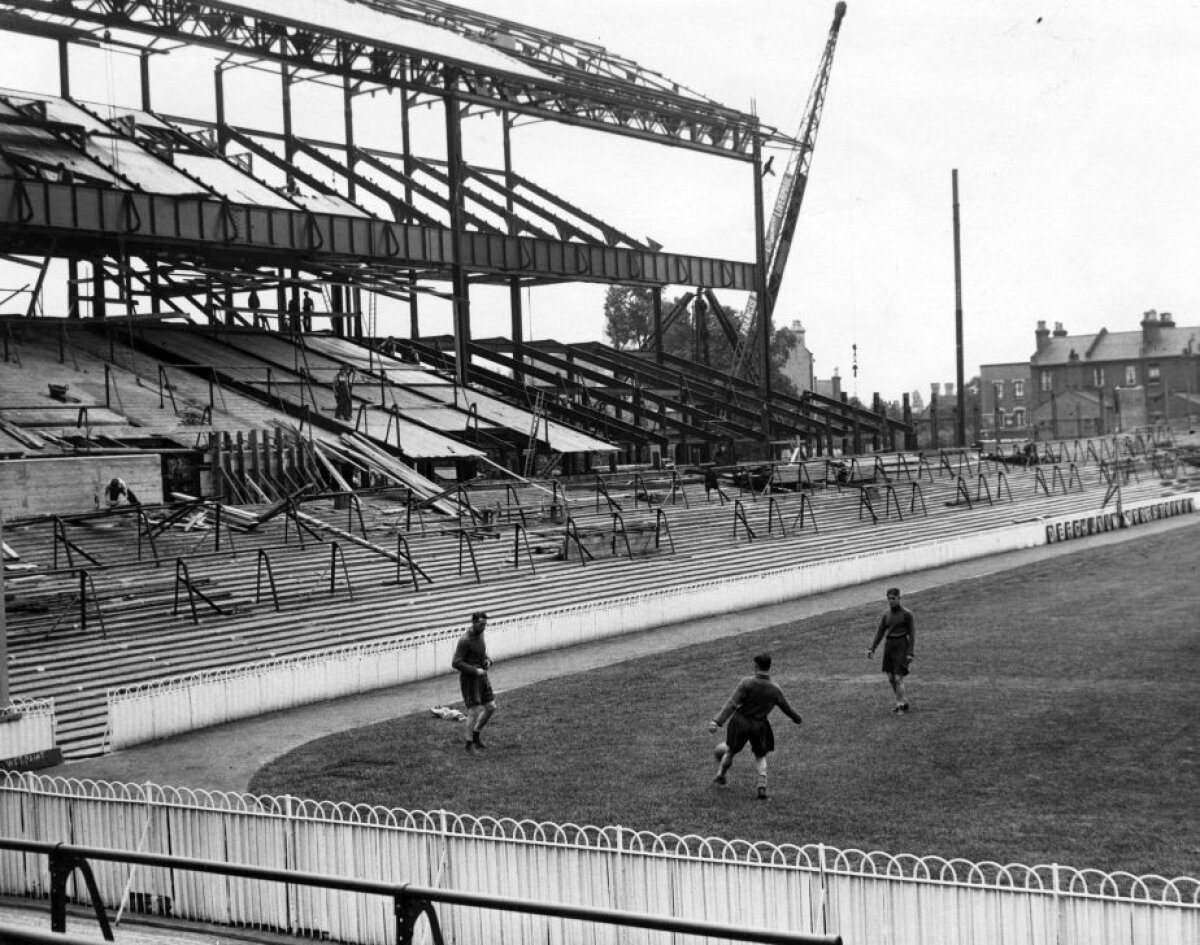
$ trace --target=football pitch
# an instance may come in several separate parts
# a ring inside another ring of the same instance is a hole
[[[908,686],[912,713],[896,717],[886,679],[866,651],[885,606],[882,581],[878,604],[840,611],[505,691],[502,662],[493,669],[500,709],[485,732],[488,751],[469,756],[462,748],[460,725],[422,713],[317,740],[263,767],[250,786],[253,792],[564,824],[619,825],[633,830],[790,844],[825,843],[838,848],[1032,865],[1045,863],[1139,874],[1200,876],[1200,722],[1200,526],[1188,526],[902,597],[916,617],[916,659]],[[706,725],[764,649],[775,658],[772,675],[805,719],[799,728],[774,712],[777,749],[770,757],[770,799],[756,801],[750,751],[737,757],[725,789],[712,784],[714,743]],[[458,687],[448,680],[447,702]]]

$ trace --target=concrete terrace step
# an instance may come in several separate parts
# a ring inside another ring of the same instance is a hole
[[[1096,510],[1105,494],[1093,480],[1085,491],[1047,496],[1035,490],[1035,474],[1023,470],[1009,475],[1014,500],[965,507],[953,479],[942,477],[920,483],[929,515],[908,514],[908,481],[895,482],[904,518],[884,516],[877,500],[878,525],[861,509],[859,489],[832,489],[770,497],[743,495],[742,508],[757,537],[751,541],[730,504],[708,503],[698,482],[685,483],[687,503],[621,509],[627,528],[651,525],[662,508],[675,546],[674,555],[664,535],[660,551],[632,558],[604,554],[582,565],[574,548],[568,560],[536,555],[532,574],[522,548],[520,569],[512,567],[512,528],[474,545],[483,581],[477,584],[465,553],[460,575],[458,523],[427,518],[424,530],[401,531],[393,507],[365,504],[369,541],[394,550],[396,534],[405,534],[414,557],[435,580],[414,593],[404,568],[397,584],[395,563],[377,552],[345,540],[339,541],[353,588],[353,599],[339,576],[334,595],[328,595],[329,545],[282,543],[283,524],[279,519],[246,536],[236,535],[237,553],[205,551],[187,559],[193,581],[205,580],[200,589],[238,607],[233,615],[219,616],[200,604],[200,624],[193,624],[185,604],[173,617],[174,565],[132,561],[93,573],[98,593],[110,603],[103,636],[90,624],[86,632],[66,626],[60,609],[20,613],[9,658],[14,696],[54,696],[58,710],[60,743],[70,757],[98,753],[106,722],[105,690],[201,671],[241,666],[271,657],[319,652],[343,645],[391,640],[410,632],[465,622],[465,615],[481,606],[503,617],[703,581],[740,577],[777,567],[847,557],[898,543],[920,543],[1051,515]],[[594,491],[570,491],[563,500],[579,528],[605,544],[613,517],[602,499],[597,512]],[[61,602],[72,594],[72,574],[42,574],[15,595]],[[270,555],[283,609],[276,613],[268,596],[255,605],[258,550]],[[21,537],[31,560],[48,560],[49,531],[28,528]],[[529,523],[536,536],[561,548],[563,524],[543,520]],[[1126,486],[1125,501],[1164,494],[1164,487],[1156,480]],[[344,529],[346,512],[313,507],[311,513]],[[104,536],[114,556],[128,549],[129,533]],[[801,531],[789,530],[802,505],[814,514]],[[768,535],[768,514],[777,509],[773,535]],[[786,537],[779,532],[778,516],[790,527]],[[57,619],[61,625],[46,640],[45,631]]]

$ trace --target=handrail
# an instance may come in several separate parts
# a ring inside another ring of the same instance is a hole
[[[800,509],[792,523],[794,531],[799,521],[799,528],[803,531],[804,523],[804,519],[806,508],[812,521],[813,528],[815,532],[819,532],[811,500],[807,494],[800,493]]]
[[[569,558],[570,541],[573,540],[580,553],[581,565],[586,566],[587,559],[595,560],[595,556],[584,545],[581,539],[574,519],[568,515],[565,522],[564,549],[564,560]]]
[[[387,897],[393,901],[397,945],[413,945],[418,918],[426,916],[434,945],[444,943],[434,903],[658,931],[772,945],[842,945],[842,937],[747,927],[588,906],[581,906],[404,883],[397,883],[180,856],[0,837],[0,849],[47,855],[50,865],[52,930],[57,933],[66,932],[67,881],[75,868],[83,871],[85,879],[91,874],[88,859],[233,877]],[[89,889],[102,929],[108,924],[102,901],[93,881]],[[55,936],[55,941],[66,942],[66,938]]]
[[[597,475],[595,478],[596,482],[596,494],[595,511],[600,511],[600,498],[602,494],[608,504],[610,510],[621,511],[621,505],[612,498],[607,489],[607,485],[601,477]]]
[[[908,515],[917,511],[917,500],[920,499],[920,511],[925,518],[929,518],[929,510],[925,506],[925,495],[920,488],[920,478],[912,483],[912,492],[908,497]],[[1009,493],[1007,498],[1012,499],[1014,494]]]
[[[660,547],[661,533],[662,529],[666,529],[667,536],[671,549],[671,553],[675,554],[675,548],[669,526],[669,522],[663,509],[659,508],[655,510],[656,514],[655,531],[655,545],[656,549]]]
[[[194,600],[197,596],[219,614],[227,615],[224,610],[193,585],[186,562],[181,557],[176,559],[174,594],[174,599],[172,615],[177,617],[179,610],[179,586],[181,579],[179,572],[183,572],[182,580],[187,592],[193,623],[199,624],[199,619]]]
[[[885,518],[890,518],[890,509],[893,504],[895,507],[899,521],[903,521],[903,516],[897,494],[894,486],[890,481],[884,484],[884,499],[885,505],[884,514]]]
[[[332,596],[336,591],[336,578],[337,564],[340,559],[343,576],[349,596],[353,601],[353,590],[344,554],[337,541],[332,541],[330,545],[331,558],[330,563],[330,571],[329,592]]]
[[[349,498],[349,504],[347,508],[348,516],[348,523],[347,532],[352,535],[354,519],[354,513],[357,512],[361,532],[364,538],[368,535],[362,511],[362,506],[359,497],[354,491],[342,494]]]
[[[997,484],[996,487],[996,496],[998,500],[1001,495],[1001,486],[1007,494],[1009,503],[1014,501],[1007,475],[1003,469],[998,469],[996,473]]]
[[[787,530],[780,510],[779,503],[775,496],[769,496],[768,507],[768,534],[772,534],[774,520],[778,519],[783,537],[787,537]]]
[[[532,573],[536,574],[536,569],[534,562],[532,551],[529,544],[527,530],[523,522],[514,523],[514,538],[513,561],[515,569],[519,569],[519,561],[520,547],[522,542],[524,543],[526,554],[529,560]]]
[[[862,521],[862,513],[864,506],[870,514],[873,524],[878,524],[878,517],[873,507],[872,501],[866,489],[859,489],[858,520]]]
[[[102,637],[106,639],[107,635],[94,583],[89,573],[81,568],[79,572],[80,580],[80,629],[85,632],[87,628],[87,614],[88,588],[90,588],[91,596],[95,609],[96,615],[101,627]]]
[[[994,505],[991,488],[987,481],[986,475],[981,472],[978,476],[976,482],[976,488],[975,499],[977,502],[980,500],[982,492],[986,491],[987,502],[989,506]]]
[[[147,538],[153,554],[156,566],[161,563],[158,553],[151,524],[145,511],[139,506],[136,510],[136,516],[138,524],[138,540],[137,551],[138,561],[142,561],[142,544],[143,534]]]
[[[616,549],[618,530],[622,538],[623,538],[629,559],[633,560],[633,555],[623,517],[620,512],[615,511],[611,513],[612,519],[612,532],[610,548],[611,554],[616,555]]]
[[[682,480],[677,470],[671,469],[671,475],[672,483],[670,492],[667,500],[673,505],[676,503],[676,495],[682,496],[683,502],[685,508],[690,508],[686,491],[683,486]]]
[[[54,542],[53,551],[53,569],[58,571],[58,549],[60,542],[66,550],[67,566],[72,569],[75,567],[71,551],[77,552],[97,567],[102,567],[100,562],[66,537],[65,524],[60,516],[56,515],[52,517]]]
[[[277,587],[270,561],[266,550],[260,548],[257,555],[255,604],[261,600],[261,586],[262,568],[265,563],[274,605],[274,608],[277,612],[281,610]]]
[[[420,591],[418,573],[430,583],[434,583],[431,577],[416,563],[412,556],[410,547],[404,535],[398,534],[397,539],[396,582],[400,584],[400,567],[402,562],[408,563],[410,574],[415,591]]]
[[[458,535],[458,575],[462,576],[464,539],[470,557],[475,577],[477,583],[482,583],[482,580],[473,546],[473,534],[467,529],[461,527],[457,529]]]
[[[956,480],[956,504],[959,496],[961,496],[967,506],[968,510],[973,508],[969,490],[962,476],[958,476]]]
[[[742,500],[739,498],[733,500],[734,508],[733,538],[736,543],[737,537],[737,527],[739,520],[745,528],[749,540],[753,541],[756,536],[747,519]]]

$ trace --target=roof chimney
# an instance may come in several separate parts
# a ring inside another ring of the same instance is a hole
[[[1063,326],[1063,322],[1055,322],[1054,326],[1053,337],[1058,338],[1065,337],[1067,336],[1067,332]]]
[[[1160,328],[1162,323],[1156,310],[1152,309],[1144,312],[1143,317],[1141,322],[1143,346],[1148,348],[1156,345],[1158,341]]]
[[[1047,344],[1049,337],[1049,330],[1047,329],[1045,320],[1038,320],[1035,332],[1035,347],[1037,353],[1041,353]]]
[[[1161,327],[1168,328],[1174,328],[1175,326],[1172,314],[1168,312],[1162,312],[1159,317]]]

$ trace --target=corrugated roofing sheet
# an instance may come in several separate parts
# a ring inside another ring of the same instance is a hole
[[[410,389],[406,395],[396,391],[397,400],[408,409],[417,409],[429,404],[431,397],[447,405],[457,404],[460,411],[467,410],[474,402],[482,424],[504,428],[527,436],[533,425],[533,416],[531,412],[474,389],[458,388],[442,377],[417,365],[374,354],[350,342],[332,338],[311,339],[310,347],[327,351],[333,356],[361,365],[366,370],[372,357],[375,365],[383,364],[389,379],[395,384]],[[558,423],[550,422],[548,447],[561,452],[610,452],[616,449],[613,445]],[[545,435],[546,426],[544,422],[539,428],[540,435]],[[438,422],[438,429],[452,429]]]
[[[61,166],[77,175],[119,186],[116,177],[104,167],[47,131],[19,125],[0,125],[0,150],[48,166]],[[0,115],[19,117],[21,113],[7,101],[0,100]]]
[[[196,154],[176,153],[173,158],[175,166],[195,177],[216,193],[235,203],[248,204],[256,206],[295,210],[297,205],[234,165],[219,158]]]
[[[348,200],[337,195],[315,194],[296,194],[293,199],[296,203],[313,212],[335,214],[345,216],[365,217],[370,216]]]

